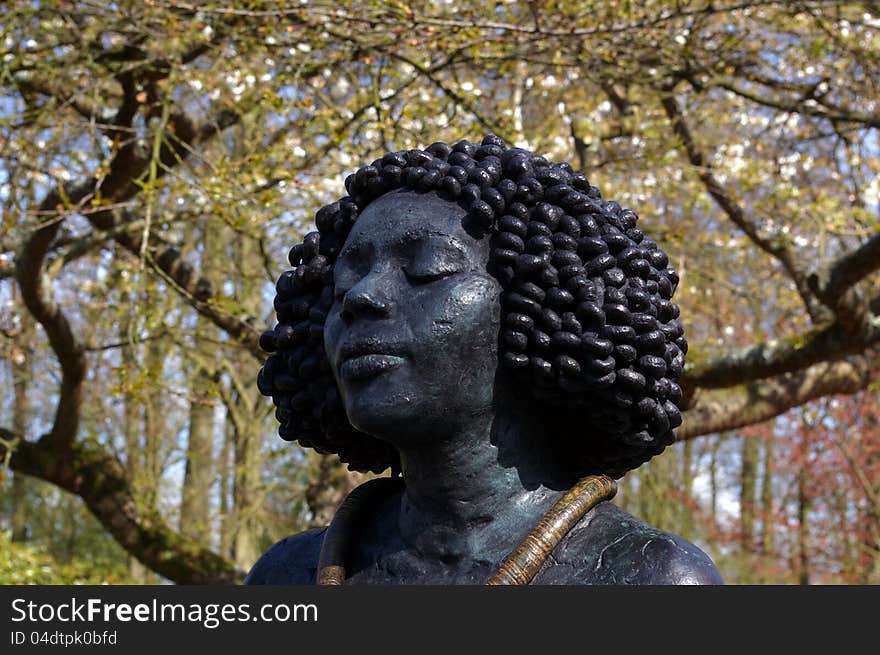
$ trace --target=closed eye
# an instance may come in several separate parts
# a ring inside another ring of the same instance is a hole
[[[405,268],[404,272],[408,280],[416,284],[424,284],[439,280],[453,275],[459,271],[457,269],[427,270]]]

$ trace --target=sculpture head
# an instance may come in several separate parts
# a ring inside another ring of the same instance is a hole
[[[274,398],[281,436],[338,456],[353,469],[378,471],[400,467],[396,447],[387,432],[406,440],[414,424],[424,433],[430,424],[449,430],[460,417],[493,409],[499,379],[541,415],[549,440],[568,454],[569,464],[582,475],[601,472],[617,477],[649,460],[673,441],[673,429],[680,424],[678,381],[687,347],[672,295],[678,280],[664,253],[636,227],[636,214],[602,198],[598,190],[566,163],[556,164],[488,135],[481,143],[434,144],[427,149],[390,153],[346,179],[348,196],[318,211],[315,231],[290,251],[292,269],[278,279],[275,303],[279,324],[260,339],[270,356],[257,379],[261,392]]]
[[[458,204],[445,200],[433,191],[418,193],[401,189],[384,194],[366,206],[348,235],[334,265],[334,303],[324,322],[324,347],[349,421],[359,431],[390,441],[397,447],[412,439],[417,443],[455,433],[456,423],[492,411],[494,378],[497,371],[501,284],[488,272],[489,240],[469,234],[464,227],[468,212]]]

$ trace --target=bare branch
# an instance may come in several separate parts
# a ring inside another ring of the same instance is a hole
[[[687,396],[699,387],[705,389],[731,387],[751,382],[766,377],[799,371],[820,362],[838,359],[867,350],[869,346],[880,342],[880,320],[872,319],[869,324],[869,330],[859,339],[852,338],[840,325],[835,324],[782,339],[774,339],[739,350],[719,355],[697,363],[688,363],[682,381]]]
[[[265,353],[259,346],[260,329],[249,321],[224,310],[213,296],[217,287],[204,277],[197,275],[192,267],[182,259],[182,255],[176,248],[170,247],[149,256],[149,262],[157,272],[161,273],[196,310],[245,346],[261,362],[265,357]],[[139,239],[126,239],[119,242],[134,254],[138,255]]]
[[[683,112],[671,91],[661,98],[661,103],[672,125],[673,130],[684,148],[688,158],[707,191],[734,224],[738,227],[762,250],[778,261],[794,283],[815,323],[827,318],[828,311],[814,298],[807,282],[807,276],[800,264],[796,262],[787,245],[781,238],[769,239],[763,237],[754,221],[748,218],[744,209],[734,199],[732,194],[724,187],[713,173],[713,168],[709,160],[699,148],[686,122]]]
[[[870,330],[871,307],[854,286],[862,279],[880,268],[880,232],[854,250],[846,253],[834,262],[823,273],[814,273],[809,276],[808,283],[817,297],[835,313],[838,321],[850,335],[855,336]]]
[[[257,10],[221,7],[203,7],[189,3],[171,1],[164,5],[169,8],[231,16],[248,17],[273,17],[300,20],[305,12],[321,20],[343,21],[373,25],[381,19],[389,26],[399,24],[411,29],[417,26],[441,27],[454,30],[476,29],[480,31],[518,33],[548,37],[581,38],[587,36],[606,35],[641,30],[661,25],[672,20],[690,18],[697,16],[729,13],[748,8],[782,4],[778,2],[754,0],[750,2],[733,3],[718,6],[714,3],[695,8],[678,7],[661,11],[656,15],[633,21],[598,27],[556,29],[544,27],[541,21],[534,21],[531,25],[473,19],[449,19],[418,15],[410,7],[401,6],[404,11],[390,4],[381,16],[362,16],[337,9],[329,10],[319,8],[315,10],[306,8]]]
[[[728,78],[710,80],[709,84],[725,89],[741,97],[757,104],[787,112],[807,115],[816,118],[829,120],[833,123],[856,123],[867,128],[880,128],[880,115],[863,113],[850,108],[825,105],[821,105],[812,97],[795,100],[775,98],[760,94],[739,84]],[[814,100],[812,105],[805,104],[804,100]]]
[[[390,56],[410,66],[448,97],[458,106],[464,109],[473,116],[483,127],[500,136],[505,137],[505,130],[499,125],[484,115],[471,103],[455,90],[451,88],[435,75],[438,67],[427,68],[411,58],[392,51]],[[447,60],[444,65],[451,63]]]
[[[26,99],[29,95],[36,94],[42,95],[56,100],[62,105],[71,107],[75,112],[87,120],[100,119],[104,118],[97,108],[75,93],[52,85],[50,82],[29,77],[28,79],[15,79],[20,94]]]
[[[98,352],[130,347],[137,344],[144,343],[161,339],[166,339],[172,336],[171,331],[164,331],[157,333],[142,337],[136,337],[129,340],[103,344],[90,344],[84,347],[85,352]]]
[[[112,211],[100,211],[86,216],[96,228],[113,235],[115,241],[137,257],[146,256],[148,262],[188,300],[194,308],[248,347],[249,351],[262,360],[264,354],[258,345],[259,329],[248,322],[224,310],[211,297],[217,287],[206,279],[197,275],[189,264],[184,261],[180,252],[172,247],[158,249],[145,241],[142,234],[131,230],[132,219],[124,220],[119,225]],[[157,172],[157,177],[163,176],[174,166],[188,157],[191,147],[211,138],[227,127],[237,122],[239,116],[232,112],[224,112],[218,118],[199,126],[192,125],[185,117],[178,115],[173,118],[169,129],[174,135],[174,146],[163,144],[159,156],[163,165]],[[115,200],[123,200],[135,195],[139,189],[132,183],[133,177],[127,181],[111,167],[111,171],[103,188]],[[131,174],[138,176],[143,173],[147,165],[145,160],[123,159],[121,152],[119,158]]]
[[[124,464],[92,442],[73,443],[65,454],[57,451],[46,436],[35,442],[25,440],[13,431],[0,427],[0,461],[11,454],[7,443],[16,443],[9,459],[12,470],[45,480],[81,497],[89,509],[123,547],[152,570],[180,584],[232,584],[244,578],[244,572],[238,571],[227,561],[207,548],[173,531],[154,512],[143,513],[131,489]]]
[[[823,286],[823,293],[834,295],[839,295],[868,275],[880,268],[880,233],[877,233],[856,249],[845,254],[833,263],[829,271],[827,284]]]
[[[50,221],[31,235],[24,243],[15,261],[15,275],[21,291],[23,302],[35,319],[44,329],[62,370],[62,378],[54,422],[49,438],[54,448],[61,450],[68,448],[76,435],[79,421],[79,409],[82,398],[82,387],[86,366],[84,352],[74,335],[70,323],[53,297],[45,271],[45,260],[48,250],[60,227],[60,221]],[[41,209],[52,209],[82,202],[94,191],[94,181],[90,180],[68,189],[60,188],[50,192],[41,204]]]
[[[740,386],[703,394],[692,407],[685,412],[682,426],[676,430],[676,440],[681,441],[707,434],[726,431],[761,422],[779,415],[792,408],[817,398],[834,394],[849,394],[866,388],[872,382],[870,365],[866,357],[855,357],[850,360],[817,363],[800,371],[770,378]]]
[[[880,488],[875,488],[869,476],[860,462],[860,459],[844,441],[843,437],[834,441],[853,473],[856,480],[865,495],[878,518],[880,521]]]

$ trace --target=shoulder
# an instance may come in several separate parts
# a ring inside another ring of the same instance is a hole
[[[680,537],[650,526],[611,503],[606,502],[599,505],[584,518],[557,548],[556,558],[560,574],[579,584],[704,585],[724,584],[713,562],[700,548]]]
[[[316,528],[282,539],[269,548],[255,563],[244,582],[248,585],[283,584],[314,584],[319,556],[325,528]]]

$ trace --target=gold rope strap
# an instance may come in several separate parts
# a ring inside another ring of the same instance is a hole
[[[549,510],[525,539],[507,558],[496,573],[488,580],[487,585],[527,585],[535,576],[551,552],[586,513],[600,502],[612,498],[617,492],[616,482],[607,475],[585,477],[574,486]],[[346,575],[345,565],[352,536],[365,514],[381,501],[400,489],[402,485],[401,478],[377,478],[361,485],[350,493],[335,514],[325,534],[319,558],[317,580],[317,585],[343,585]]]
[[[611,498],[616,494],[617,486],[614,480],[604,475],[585,477],[567,492],[545,515],[520,545],[511,553],[498,570],[488,581],[487,585],[527,585],[534,578],[549,555],[562,539],[587,512],[600,502]]]

